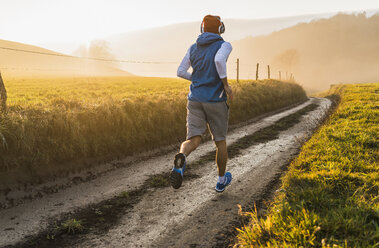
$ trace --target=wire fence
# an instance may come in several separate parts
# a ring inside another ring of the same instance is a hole
[[[56,69],[40,68],[36,68],[28,67],[30,68],[22,67],[0,67],[0,70],[4,70],[21,71],[47,71],[56,72],[61,71],[70,72],[77,71],[79,72],[83,70],[79,69]]]
[[[105,62],[124,63],[135,64],[157,64],[161,65],[168,64],[179,64],[179,61],[146,61],[138,60],[116,59],[105,58],[83,57],[75,56],[57,53],[49,52],[34,51],[30,50],[14,48],[6,47],[1,47],[0,45],[0,49],[5,50],[17,52],[21,52],[49,56],[53,56],[73,59],[84,60],[98,61]],[[5,67],[0,67],[0,70],[36,71],[67,72],[82,71],[83,68],[77,69],[61,69],[39,68]],[[281,71],[278,71],[278,79],[280,80],[284,79],[285,80],[295,81],[293,74],[285,71],[286,77],[282,76]],[[251,66],[251,64],[244,63],[240,63],[239,58],[237,58],[236,65],[236,75],[237,81],[239,81],[240,69],[240,65],[247,66]],[[256,81],[259,77],[259,62],[256,69]],[[267,78],[270,79],[270,68],[268,64],[268,69]],[[253,72],[255,70],[249,70],[248,76],[250,79],[250,72]]]
[[[85,57],[80,57],[57,53],[36,51],[21,49],[5,47],[0,47],[0,49],[10,51],[27,53],[36,54],[47,56],[53,56],[73,59],[84,60],[100,61],[105,62],[126,63],[135,64],[179,64],[179,62],[169,61],[140,61],[136,60],[114,59],[103,58]],[[1,74],[1,70],[27,71],[40,71],[63,72],[68,72],[81,71],[85,68],[76,69],[72,68],[69,69],[43,68],[9,67],[0,67],[0,113],[6,113],[7,109],[7,104],[6,106],[7,99],[7,95],[5,86],[3,82]],[[236,63],[236,78],[239,83],[240,65],[251,66],[250,64],[244,63],[240,64],[239,58],[237,58]],[[285,71],[285,76],[284,80],[295,82],[295,78],[291,72],[290,77],[288,77],[289,73]],[[256,80],[260,79],[259,78],[259,63],[257,63],[255,73],[256,71]],[[270,79],[271,75],[270,65],[267,65],[267,78]],[[281,71],[278,71],[279,78],[277,79],[282,80],[282,76]],[[252,72],[255,70],[248,70],[248,72]]]
[[[43,52],[28,50],[20,49],[5,47],[0,47],[0,49],[4,50],[8,50],[18,52],[22,52],[36,54],[51,56],[63,57],[75,59],[91,60],[98,61],[110,62],[123,63],[144,64],[177,64],[180,62],[168,61],[143,61],[133,60],[115,59],[101,58],[85,57],[81,57],[63,54],[55,53]]]

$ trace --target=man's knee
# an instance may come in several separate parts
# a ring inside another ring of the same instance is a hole
[[[196,147],[198,147],[200,145],[201,141],[201,136],[195,136],[193,137],[192,137],[189,139],[192,144]]]
[[[220,141],[215,141],[215,144],[217,148],[222,147],[226,147],[226,140],[222,140]]]

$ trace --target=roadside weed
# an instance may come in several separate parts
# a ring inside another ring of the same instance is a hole
[[[83,221],[81,220],[72,219],[68,219],[62,223],[62,229],[66,231],[68,233],[74,234],[78,232],[80,232],[84,230]]]
[[[378,150],[379,116],[378,99],[379,83],[340,86],[331,94],[340,94],[341,102],[326,124],[322,126],[304,146],[298,158],[290,165],[289,170],[283,178],[283,190],[277,194],[275,199],[266,216],[258,216],[254,211],[249,213],[251,222],[239,230],[238,241],[235,247],[378,247],[379,241],[379,181]]]

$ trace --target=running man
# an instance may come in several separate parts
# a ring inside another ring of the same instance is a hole
[[[225,42],[220,35],[225,32],[225,27],[219,16],[206,15],[201,25],[201,33],[196,42],[189,48],[180,65],[177,72],[177,76],[183,78],[192,82],[190,86],[190,91],[188,95],[187,114],[187,140],[182,143],[178,154],[176,154],[174,161],[174,166],[170,175],[170,182],[173,188],[177,189],[181,186],[186,163],[186,157],[200,145],[201,141],[201,137],[206,131],[208,125],[216,147],[216,161],[219,175],[215,190],[222,193],[232,180],[232,176],[230,172],[226,172],[227,154],[226,136],[228,127],[229,109],[227,102],[227,94],[232,101],[233,96],[232,89],[228,83],[226,71],[226,62],[232,50],[232,46],[229,42]],[[188,69],[192,66],[193,70],[191,74]]]

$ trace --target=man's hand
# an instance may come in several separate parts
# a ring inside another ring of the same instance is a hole
[[[233,92],[231,86],[229,85],[225,86],[224,84],[225,93],[226,92],[229,97],[230,100],[233,100]]]
[[[233,92],[231,87],[228,83],[227,78],[222,78],[224,79],[221,79],[224,86],[224,89],[226,93],[229,97],[230,100],[233,100]]]

